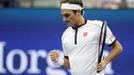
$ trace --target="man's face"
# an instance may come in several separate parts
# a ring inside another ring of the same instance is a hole
[[[69,26],[74,27],[75,27],[75,26],[77,23],[77,18],[78,18],[76,14],[71,10],[65,9],[61,9],[61,13],[63,16],[63,21],[65,21]]]

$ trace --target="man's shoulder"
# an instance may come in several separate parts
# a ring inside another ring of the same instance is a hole
[[[87,24],[97,25],[97,26],[101,27],[103,23],[103,21],[99,20],[87,20]]]

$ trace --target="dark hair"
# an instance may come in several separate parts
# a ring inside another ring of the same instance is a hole
[[[83,4],[82,0],[61,0],[60,3],[60,4],[65,3],[73,4],[77,4],[80,5],[83,9]],[[83,15],[83,13],[84,9],[82,10],[81,11],[81,15]],[[78,12],[76,11],[78,10],[73,10],[74,13]]]

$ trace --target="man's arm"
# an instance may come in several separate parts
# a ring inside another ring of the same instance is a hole
[[[106,65],[112,61],[114,59],[122,52],[123,48],[121,44],[116,40],[115,42],[111,47],[112,49],[109,55],[105,58],[103,60],[101,63],[97,64],[97,69],[98,71],[102,71],[106,66]]]
[[[70,67],[69,59],[68,58],[64,58],[64,64],[63,65],[64,67],[69,69]]]

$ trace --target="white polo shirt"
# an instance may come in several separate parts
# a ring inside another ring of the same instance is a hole
[[[73,75],[96,75],[96,65],[98,57],[98,53],[99,39],[100,35],[101,27],[103,23],[104,22],[96,20],[90,21],[92,20],[87,20],[85,25],[83,25],[80,27],[76,29],[71,28],[73,27],[68,27],[64,32],[62,36],[62,43],[64,55],[69,57],[70,66],[72,74]],[[113,43],[115,40],[115,38],[112,33],[110,29],[107,26],[107,30],[106,39],[105,43],[109,45]]]

